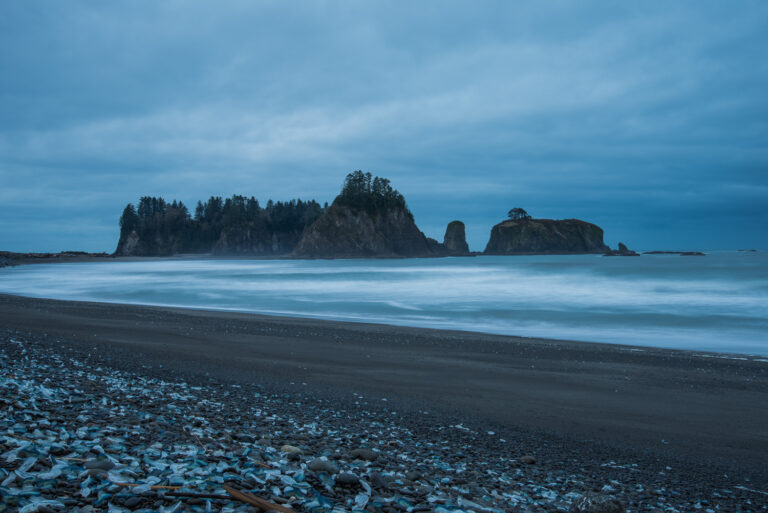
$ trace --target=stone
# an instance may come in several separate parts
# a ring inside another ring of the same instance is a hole
[[[282,453],[297,454],[303,454],[303,451],[299,448],[295,446],[287,444],[285,444],[280,449]]]
[[[337,476],[335,480],[337,485],[348,487],[352,486],[356,486],[360,483],[359,479],[356,475],[349,473],[342,473]]]
[[[370,449],[364,448],[360,448],[352,451],[350,455],[353,459],[357,459],[369,461],[375,461],[378,457],[378,453]]]
[[[331,461],[317,458],[309,462],[308,467],[311,470],[315,472],[325,472],[329,474],[337,474],[339,471],[339,466],[335,463]]]
[[[377,489],[389,489],[389,483],[385,476],[377,472],[373,472],[370,476],[372,486]]]
[[[103,459],[97,460],[89,460],[83,464],[84,468],[92,470],[99,470],[108,471],[115,468],[115,464],[109,460]]]
[[[626,513],[626,509],[623,503],[612,497],[591,492],[588,492],[575,500],[572,504],[570,509],[570,513]]]
[[[518,459],[519,462],[524,464],[528,464],[533,465],[531,464],[536,464],[537,461],[535,457],[531,455],[524,455]]]
[[[407,473],[406,474],[405,478],[411,481],[419,481],[422,477],[422,476],[419,472],[415,471],[411,471]]]
[[[141,498],[137,496],[127,498],[124,503],[123,503],[125,507],[130,508],[132,508],[136,506],[140,503],[142,499]]]

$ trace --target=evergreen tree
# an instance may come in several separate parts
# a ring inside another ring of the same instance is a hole
[[[508,213],[508,217],[512,220],[519,221],[523,221],[531,219],[531,216],[522,208],[517,207],[512,209]]]

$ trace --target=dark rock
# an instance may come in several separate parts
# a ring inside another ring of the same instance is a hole
[[[311,470],[315,472],[326,472],[329,474],[335,474],[339,472],[339,466],[335,463],[328,460],[324,460],[317,458],[309,462],[308,467]]]
[[[445,232],[443,245],[448,253],[454,255],[464,255],[469,254],[469,248],[466,241],[465,226],[463,222],[456,220],[448,224]]]
[[[543,219],[505,220],[492,228],[490,239],[485,250],[485,254],[522,254],[555,253],[603,253],[611,249],[603,243],[603,230],[596,225],[575,219],[557,220]]]
[[[411,481],[417,481],[421,479],[422,475],[418,472],[414,471],[411,471],[406,474],[405,478]]]
[[[525,455],[521,457],[517,460],[521,463],[531,465],[536,463],[537,461],[535,457],[531,455]]]
[[[381,474],[377,472],[373,472],[370,476],[372,486],[377,489],[389,489],[389,481]]]
[[[651,255],[670,254],[674,254],[684,256],[706,256],[706,254],[702,252],[698,251],[665,251],[655,250],[653,251],[649,251],[642,253],[645,254]]]
[[[604,495],[589,492],[574,501],[570,509],[570,513],[626,513],[626,507],[617,499]]]
[[[621,242],[619,242],[617,250],[608,250],[603,256],[640,256],[638,253],[632,250],[629,250],[625,244]]]
[[[130,508],[132,508],[138,505],[142,500],[141,498],[137,496],[133,496],[126,499],[124,503],[123,503],[125,507]]]
[[[351,458],[355,459],[359,459],[369,461],[375,461],[378,457],[378,453],[370,449],[362,448],[353,450],[350,454]]]
[[[359,485],[359,479],[356,475],[349,473],[342,473],[337,475],[335,479],[337,485],[348,487],[355,486]]]
[[[84,463],[83,465],[85,469],[102,470],[107,471],[113,469],[116,465],[109,460],[103,459],[97,460],[90,460]]]

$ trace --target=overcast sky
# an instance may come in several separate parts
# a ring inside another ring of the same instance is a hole
[[[622,241],[638,249],[712,249],[768,246],[768,2],[554,2],[192,2],[97,2],[8,0],[0,3],[0,249],[17,251],[114,250],[118,235],[118,218],[125,204],[147,194],[182,200],[189,205],[212,195],[251,194],[260,200],[300,198],[332,201],[348,171],[359,169],[390,178],[406,199],[425,234],[441,240],[448,221],[464,220],[472,250],[483,250],[491,227],[520,205],[535,217],[583,219],[603,226],[609,245]]]

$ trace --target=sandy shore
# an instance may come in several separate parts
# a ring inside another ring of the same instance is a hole
[[[354,403],[360,393],[374,404],[385,404],[401,413],[401,418],[427,410],[445,423],[458,423],[508,440],[497,450],[533,454],[544,464],[587,469],[598,481],[610,478],[610,462],[635,462],[642,473],[657,480],[671,479],[691,489],[740,486],[765,491],[768,484],[768,368],[767,359],[657,349],[496,336],[470,333],[178,309],[44,300],[0,295],[0,329],[46,344],[99,355],[102,361],[117,368],[145,372],[171,372],[194,380],[214,378],[229,383],[256,383],[271,390],[286,390],[333,401],[341,407]]]

